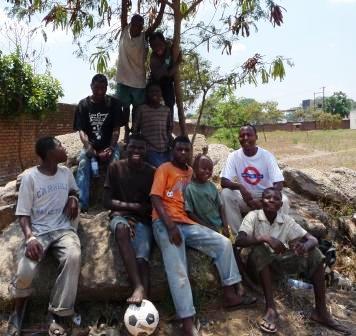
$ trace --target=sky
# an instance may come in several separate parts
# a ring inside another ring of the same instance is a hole
[[[247,85],[237,89],[236,93],[238,97],[244,97],[253,98],[260,102],[271,100],[278,102],[280,110],[300,106],[303,99],[312,99],[314,94],[321,96],[322,87],[325,87],[325,95],[329,96],[338,91],[343,91],[351,98],[356,100],[356,45],[355,41],[356,25],[356,0],[282,0],[276,2],[288,10],[284,14],[284,25],[275,28],[268,22],[258,22],[258,31],[251,33],[249,38],[242,38],[233,45],[232,55],[221,55],[221,51],[213,50],[207,51],[205,47],[200,50],[203,56],[212,62],[213,67],[220,67],[221,73],[227,73],[234,67],[241,64],[248,58],[257,53],[264,55],[266,59],[271,59],[275,56],[280,55],[291,59],[295,66],[286,68],[286,76],[284,80],[257,86]],[[50,60],[52,65],[51,72],[61,83],[65,94],[61,101],[68,103],[76,103],[90,93],[90,81],[95,72],[90,66],[88,61],[77,58],[74,54],[75,47],[72,43],[71,34],[65,31],[54,31],[48,30],[48,40],[44,47],[45,54]],[[5,1],[0,0],[0,28],[6,20],[4,12]],[[208,6],[200,10],[206,17],[212,13]],[[35,49],[41,41],[34,39],[33,44]],[[7,49],[3,37],[1,47]],[[116,57],[114,52],[111,56],[112,63]]]

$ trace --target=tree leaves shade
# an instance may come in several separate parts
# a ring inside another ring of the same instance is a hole
[[[348,117],[352,107],[352,100],[348,98],[346,94],[341,91],[338,92],[336,92],[331,96],[327,98],[326,97],[325,106],[325,110],[330,113],[338,115],[342,117]]]

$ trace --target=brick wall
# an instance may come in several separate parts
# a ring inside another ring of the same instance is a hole
[[[21,119],[0,119],[0,186],[13,179],[24,169],[36,164],[38,160],[34,152],[34,145],[38,137],[48,135],[59,135],[69,133],[73,131],[73,120],[75,105],[63,104],[58,104],[58,108],[57,112],[51,114],[46,118],[42,120],[36,120],[31,118],[25,117]]]

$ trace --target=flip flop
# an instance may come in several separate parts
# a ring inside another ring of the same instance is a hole
[[[272,334],[276,333],[277,331],[276,323],[267,321],[264,317],[259,323],[259,326],[261,330],[267,333]],[[273,329],[272,327],[273,325]]]
[[[244,308],[253,306],[257,301],[256,297],[249,296],[247,295],[243,295],[242,298],[241,302],[235,305],[227,306],[222,307],[226,310],[236,310]]]
[[[48,331],[49,336],[68,336],[67,331],[59,324],[57,322],[53,321],[52,323],[51,321]]]

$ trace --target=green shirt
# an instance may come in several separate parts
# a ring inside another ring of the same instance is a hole
[[[193,181],[186,187],[184,196],[185,198],[185,210],[196,215],[204,224],[206,224],[215,230],[219,230],[223,226],[222,220],[220,216],[219,207],[221,206],[221,202],[218,191],[216,187],[212,182],[208,181],[205,183],[198,183]]]

